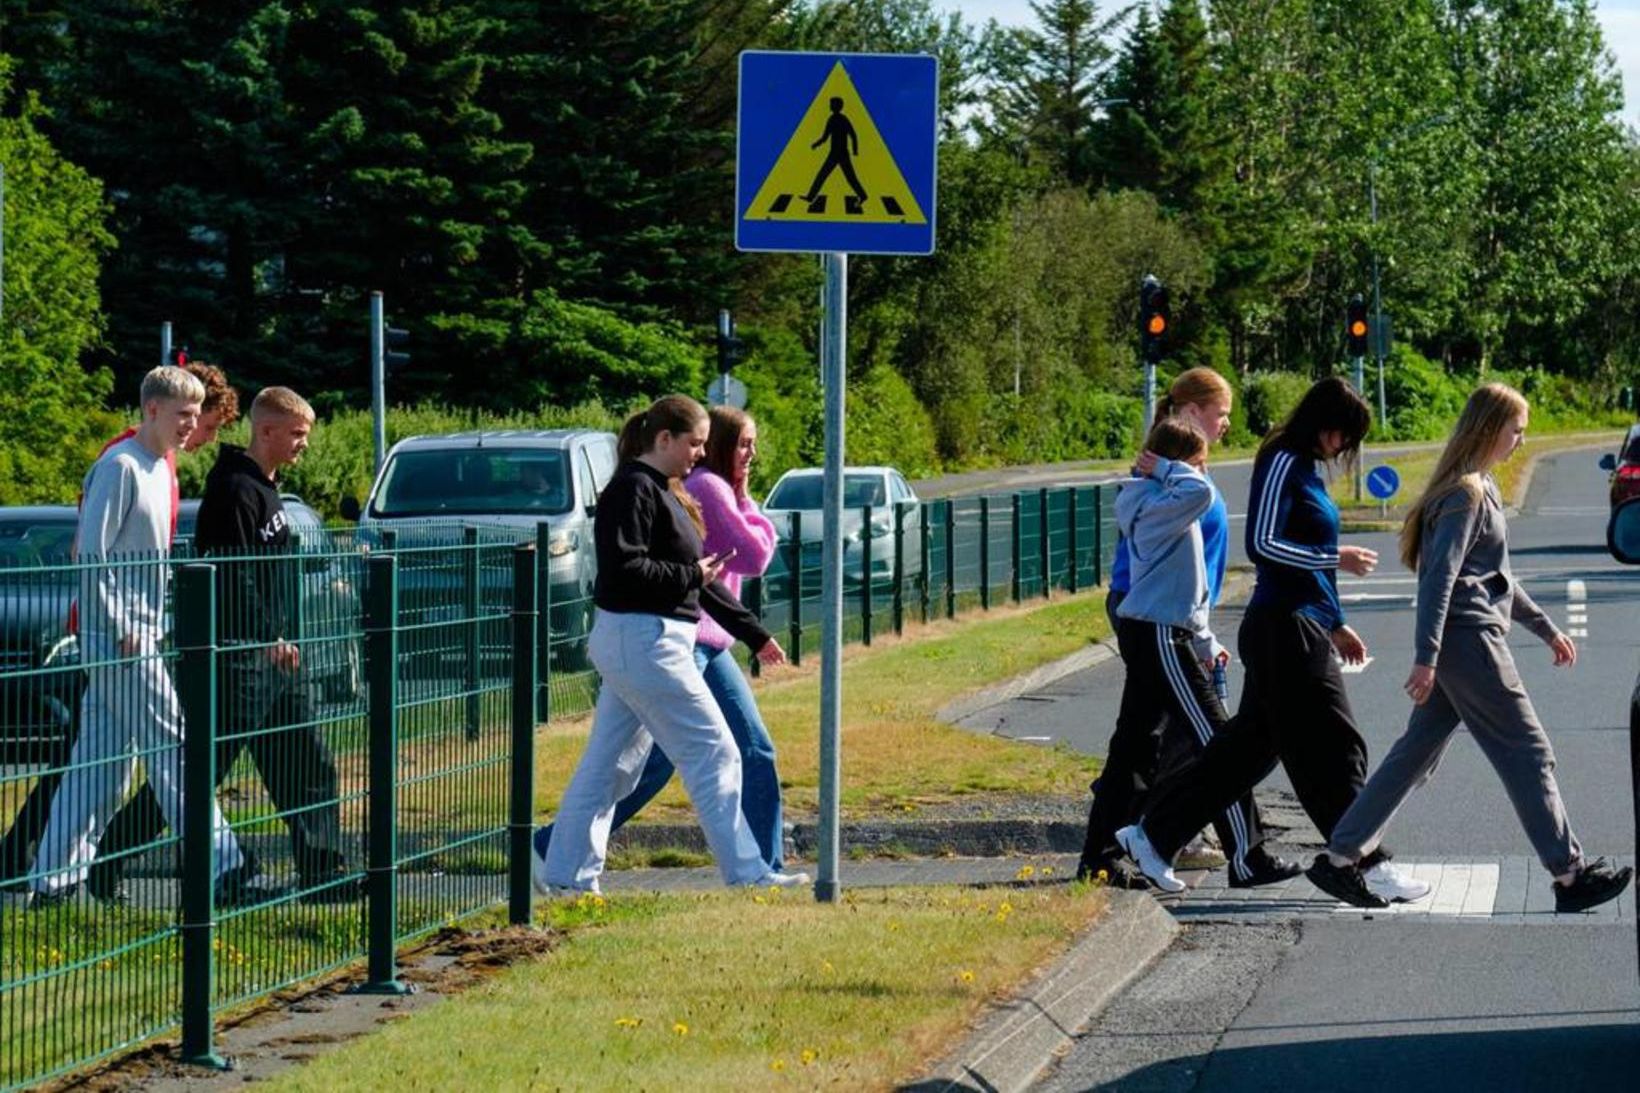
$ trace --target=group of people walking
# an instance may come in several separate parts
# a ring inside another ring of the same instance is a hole
[[[1553,751],[1513,663],[1505,637],[1516,620],[1549,645],[1556,666],[1575,663],[1576,646],[1530,598],[1510,571],[1503,507],[1490,470],[1518,448],[1528,423],[1527,400],[1504,384],[1486,383],[1472,394],[1422,496],[1410,509],[1401,536],[1401,558],[1417,575],[1415,664],[1404,687],[1414,706],[1406,731],[1369,779],[1367,750],[1349,702],[1341,666],[1366,661],[1366,643],[1347,625],[1338,593],[1337,572],[1366,576],[1377,566],[1374,550],[1339,543],[1339,515],[1322,477],[1329,466],[1353,463],[1370,425],[1370,408],[1346,383],[1334,377],[1317,382],[1262,444],[1254,462],[1245,540],[1257,577],[1237,638],[1245,678],[1241,705],[1232,717],[1212,679],[1229,657],[1210,629],[1227,533],[1222,503],[1205,472],[1207,441],[1220,435],[1231,405],[1229,385],[1208,369],[1192,369],[1176,381],[1116,506],[1121,542],[1113,587],[1114,619],[1128,678],[1107,762],[1096,784],[1079,872],[1129,886],[1181,892],[1174,859],[1208,822],[1218,827],[1235,886],[1258,886],[1292,878],[1302,868],[1265,851],[1251,792],[1280,763],[1328,848],[1304,871],[1321,891],[1359,907],[1382,907],[1427,896],[1429,885],[1394,867],[1382,841],[1390,821],[1413,789],[1429,778],[1461,720],[1495,768],[1552,883],[1557,911],[1580,911],[1616,898],[1630,883],[1632,870],[1585,858],[1568,822],[1555,779]]]
[[[100,902],[125,902],[124,872],[166,828],[179,835],[185,806],[180,767],[185,721],[164,649],[170,628],[171,553],[180,503],[175,452],[202,448],[238,417],[238,396],[218,368],[199,362],[149,371],[140,386],[141,423],[111,440],[84,479],[74,546],[78,590],[69,625],[77,631],[85,682],[79,713],[62,753],[34,784],[0,843],[0,883],[27,883],[34,907],[66,901],[85,887]],[[291,835],[300,893],[309,902],[355,898],[362,888],[347,864],[340,831],[337,770],[318,728],[294,633],[296,582],[287,557],[294,544],[276,481],[280,468],[299,460],[316,419],[308,402],[286,387],[261,390],[250,407],[250,444],[220,444],[199,508],[194,544],[199,557],[219,560],[217,639],[223,650],[217,714],[216,776],[225,779],[242,750],[250,752]],[[220,905],[244,905],[273,893],[255,884],[262,867],[235,836],[213,798],[215,897]],[[146,773],[146,783],[127,800],[138,757]]]
[[[1107,604],[1128,675],[1107,760],[1095,785],[1079,874],[1130,887],[1182,891],[1173,861],[1207,824],[1217,830],[1234,887],[1286,881],[1305,869],[1270,852],[1252,792],[1279,762],[1327,846],[1306,871],[1322,892],[1363,908],[1422,898],[1430,886],[1393,866],[1382,837],[1398,808],[1432,773],[1461,721],[1494,766],[1565,911],[1588,909],[1620,895],[1633,873],[1584,856],[1559,795],[1552,748],[1515,669],[1505,637],[1516,620],[1549,645],[1556,666],[1575,663],[1577,649],[1511,575],[1503,507],[1490,470],[1517,449],[1529,421],[1526,399],[1501,383],[1476,389],[1401,533],[1401,558],[1418,575],[1414,665],[1404,687],[1414,706],[1407,728],[1372,776],[1341,668],[1367,659],[1366,645],[1344,619],[1336,574],[1370,575],[1377,553],[1339,542],[1339,518],[1323,474],[1356,458],[1372,416],[1359,395],[1336,377],[1317,382],[1262,443],[1254,463],[1245,540],[1257,577],[1236,641],[1246,683],[1234,716],[1222,679],[1232,656],[1210,627],[1228,558],[1229,514],[1207,470],[1208,447],[1227,431],[1233,391],[1216,372],[1198,367],[1175,380],[1115,505],[1120,535]],[[746,489],[758,434],[748,414],[669,395],[630,417],[619,436],[620,465],[598,500],[594,529],[597,570],[589,654],[602,679],[589,741],[554,818],[534,839],[533,881],[542,894],[597,892],[611,835],[679,773],[726,884],[796,886],[810,878],[785,869],[781,794],[773,743],[731,647],[744,641],[761,664],[783,663],[784,650],[738,598],[741,580],[768,567],[777,535]],[[143,423],[111,443],[87,474],[75,546],[82,568],[78,626],[89,683],[64,773],[39,779],[0,847],[8,876],[20,875],[36,843],[29,883],[36,903],[65,900],[89,877],[93,896],[119,900],[121,861],[167,826],[179,832],[185,805],[178,767],[183,718],[161,647],[176,505],[175,448],[208,442],[238,409],[219,370],[158,367],[142,383]],[[252,554],[290,549],[276,474],[305,450],[315,416],[305,401],[286,388],[266,388],[252,404],[250,446],[222,445],[199,511],[199,552],[223,557],[218,635],[226,647],[218,777],[248,749],[289,827],[303,887],[323,898],[358,894],[340,845],[335,765],[318,734],[291,632],[291,581]],[[218,899],[243,903],[259,870],[213,802]],[[143,756],[148,790],[125,804],[135,753]]]

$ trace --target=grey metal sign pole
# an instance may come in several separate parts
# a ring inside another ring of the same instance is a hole
[[[844,468],[845,376],[847,305],[847,254],[829,253],[825,255],[823,334],[821,367],[824,385],[824,432],[821,675],[818,863],[814,897],[821,902],[835,902],[839,897],[840,817],[840,739],[842,672],[842,545],[841,530]]]
[[[1359,504],[1363,498],[1363,483],[1365,455],[1364,450],[1357,454],[1354,481],[1354,500]],[[1367,398],[1367,394],[1364,384],[1364,358],[1357,355],[1354,359],[1354,384],[1356,391],[1363,399]],[[1382,415],[1380,414],[1380,426],[1382,429]]]
[[[173,325],[171,321],[163,321],[161,325],[160,338],[160,365],[168,365],[173,363],[172,347],[173,343]]]
[[[379,472],[385,460],[385,349],[383,292],[373,291],[370,297],[370,354],[374,455],[374,471]]]

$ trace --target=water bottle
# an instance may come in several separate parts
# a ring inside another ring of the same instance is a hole
[[[1212,682],[1221,704],[1228,708],[1229,696],[1229,690],[1227,670],[1225,663],[1216,659],[1213,664],[1212,671]]]

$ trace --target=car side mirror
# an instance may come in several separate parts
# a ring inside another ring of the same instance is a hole
[[[348,521],[357,522],[362,514],[362,508],[357,498],[347,495],[342,498],[339,505],[339,511],[341,516]]]
[[[1607,547],[1613,558],[1621,563],[1631,565],[1640,564],[1640,497],[1625,500],[1613,510],[1609,519],[1607,531]]]
[[[1601,457],[1598,465],[1601,470],[1609,472],[1616,470],[1616,456],[1610,452]]]

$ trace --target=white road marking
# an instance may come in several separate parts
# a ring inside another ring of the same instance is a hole
[[[1379,601],[1409,601],[1413,599],[1413,593],[1353,593],[1340,595],[1340,603],[1353,603]]]
[[[1588,620],[1587,612],[1569,612],[1567,621],[1571,624],[1586,624]]]
[[[1374,915],[1387,914],[1405,916],[1426,915],[1448,917],[1489,916],[1494,912],[1501,874],[1498,863],[1402,863],[1398,861],[1394,864],[1397,869],[1431,885],[1431,893],[1420,900],[1392,904],[1389,908],[1372,911]],[[1361,909],[1340,903],[1334,913],[1360,915]]]
[[[1587,596],[1586,584],[1583,580],[1574,578],[1567,581],[1567,589],[1566,596],[1569,603],[1578,603],[1586,600]]]
[[[1587,629],[1583,627],[1569,627],[1567,636],[1577,638],[1585,638],[1589,635]]]
[[[1375,658],[1371,656],[1367,656],[1360,664],[1344,663],[1341,667],[1342,674],[1359,674],[1365,671],[1372,663]]]
[[[1610,511],[1610,505],[1601,505],[1599,506],[1545,506],[1532,511],[1538,515],[1608,515]]]

